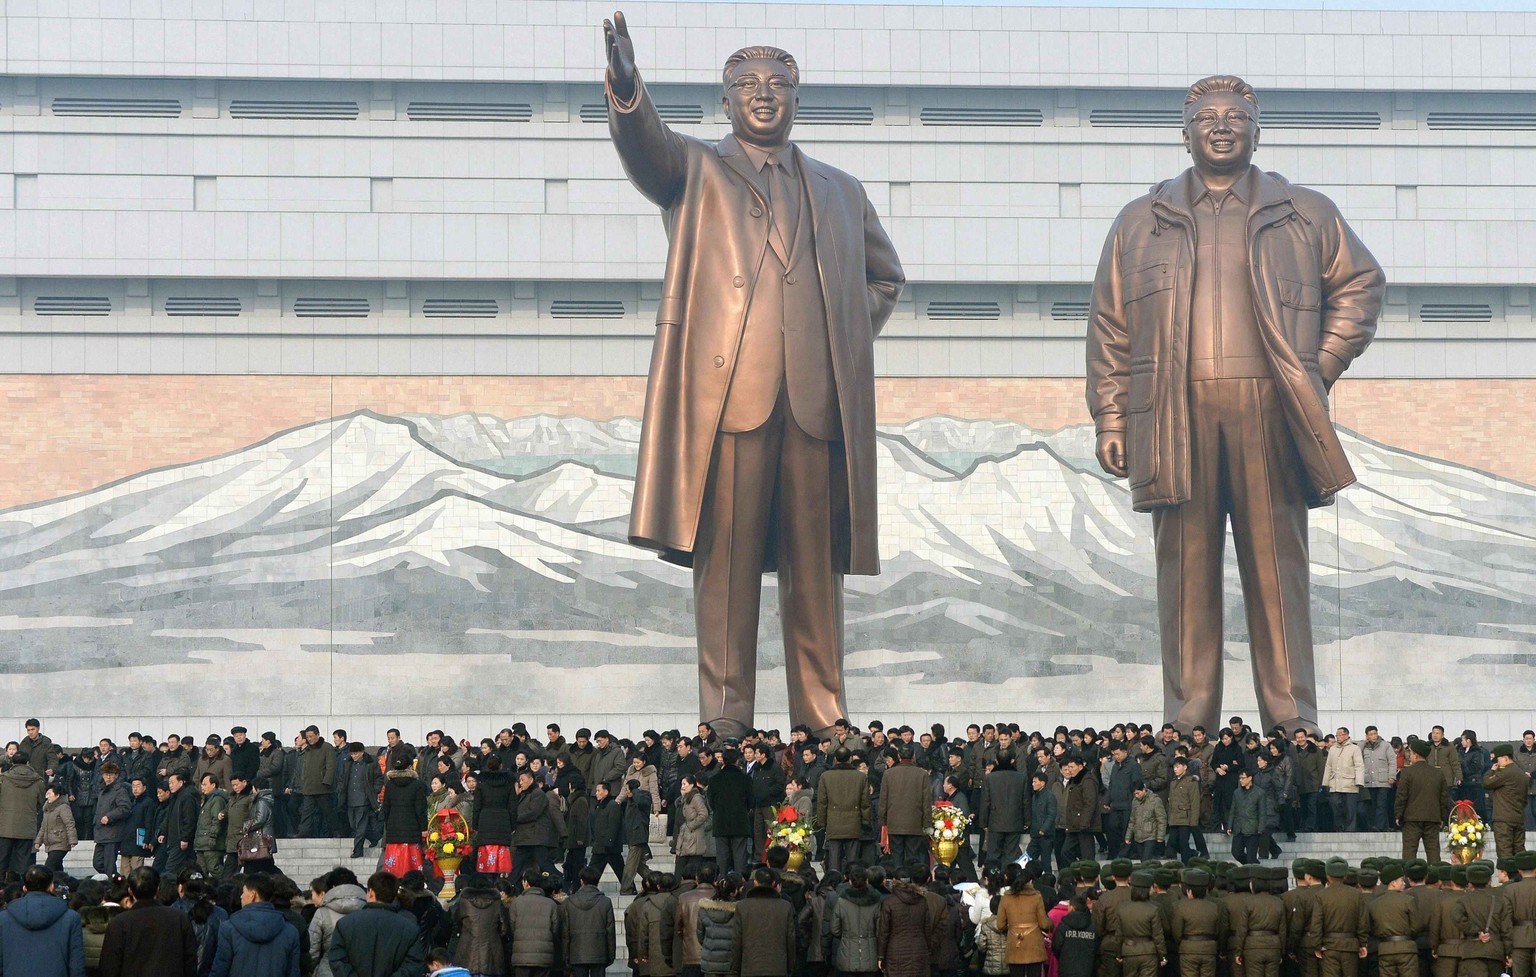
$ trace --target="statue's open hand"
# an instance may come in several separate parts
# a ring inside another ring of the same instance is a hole
[[[1123,432],[1105,432],[1098,435],[1096,450],[1097,459],[1104,470],[1115,477],[1126,477],[1128,473],[1126,461],[1126,440]]]
[[[629,34],[625,17],[621,11],[615,11],[612,21],[605,19],[603,24],[608,70],[613,80],[623,87],[632,89],[636,68],[633,42]]]

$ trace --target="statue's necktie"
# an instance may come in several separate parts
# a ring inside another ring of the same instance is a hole
[[[793,245],[798,215],[798,197],[779,155],[769,156],[765,168],[767,172],[771,207],[774,223],[779,234],[779,241],[783,251],[781,258],[788,264],[790,250]]]

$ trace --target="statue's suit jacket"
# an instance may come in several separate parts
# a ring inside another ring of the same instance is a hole
[[[713,144],[676,133],[663,123],[638,77],[634,98],[624,103],[608,90],[610,132],[630,182],[661,209],[669,246],[648,382],[629,534],[632,543],[659,550],[674,562],[690,564],[711,460],[752,297],[769,250],[769,222],[752,185],[750,163],[732,135]],[[850,524],[849,565],[837,569],[852,574],[878,574],[875,417],[873,342],[894,308],[904,281],[899,259],[857,179],[801,153],[797,155],[809,193],[809,214],[822,289],[848,476]]]

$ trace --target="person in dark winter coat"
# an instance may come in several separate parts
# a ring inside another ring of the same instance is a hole
[[[365,843],[377,840],[373,826],[379,805],[379,792],[382,785],[382,776],[375,758],[367,757],[363,742],[351,742],[338,762],[335,799],[338,810],[344,814],[353,842],[352,858],[361,857]]]
[[[1229,831],[1233,838],[1233,858],[1241,864],[1257,864],[1262,850],[1261,845],[1269,835],[1268,825],[1274,822],[1275,818],[1271,795],[1255,786],[1254,772],[1244,769],[1239,775],[1239,787],[1234,793],[1229,810]]]
[[[734,749],[727,749],[724,755],[725,765],[709,779],[706,794],[712,816],[718,868],[722,875],[732,872],[744,873],[748,870],[752,831],[751,780],[740,768],[740,752]]]
[[[530,866],[522,877],[522,891],[507,907],[511,936],[510,964],[518,974],[527,977],[542,972],[546,975],[558,964],[563,946],[562,915],[558,905],[545,892],[541,885],[544,874],[536,867]]]
[[[118,868],[118,860],[125,844],[137,844],[137,837],[129,834],[131,817],[136,809],[130,785],[121,778],[121,770],[117,763],[109,761],[103,764],[99,772],[101,784],[92,817],[95,845],[92,864],[97,874],[112,875]]]
[[[735,965],[732,972],[740,977],[787,977],[795,972],[797,953],[795,912],[789,901],[781,898],[773,870],[760,867],[752,872],[752,887],[737,904],[733,922]]]
[[[1050,872],[1058,815],[1057,795],[1050,788],[1050,773],[1038,769],[1032,776],[1031,811],[1029,825],[1030,842],[1027,849],[1032,861],[1041,865],[1042,871]]]
[[[486,760],[484,769],[478,779],[472,826],[477,850],[476,869],[481,872],[508,875],[512,872],[511,847],[513,840],[513,817],[517,806],[514,781],[510,772],[504,769],[501,758],[494,754]]]
[[[639,977],[671,977],[677,972],[674,964],[676,940],[676,900],[670,892],[661,891],[658,886],[660,880],[657,875],[647,874],[644,881],[644,892],[625,911],[626,942],[632,971]]]
[[[549,797],[533,773],[525,768],[517,773],[517,797],[513,840],[515,845],[512,871],[514,878],[520,878],[529,867],[536,867],[543,873],[554,875],[553,849],[559,842],[556,832]]]
[[[197,793],[187,782],[181,771],[177,770],[168,776],[167,781],[170,797],[165,810],[165,826],[162,834],[157,840],[158,847],[165,852],[164,874],[176,875],[184,868],[192,864],[194,856],[193,843],[196,832],[199,810]]]
[[[1030,784],[1024,773],[1016,768],[1014,753],[1011,749],[998,751],[993,771],[985,776],[978,815],[979,826],[986,833],[985,865],[989,871],[998,871],[1000,866],[1017,860],[1021,851],[1020,841],[1029,824],[1030,808]]]
[[[79,915],[68,908],[64,900],[53,895],[53,873],[46,868],[34,866],[26,872],[23,882],[24,895],[10,902],[0,916],[0,975],[22,977],[83,977],[85,968],[82,925]]]
[[[507,911],[489,876],[479,872],[461,873],[458,885],[460,892],[450,911],[456,941],[453,961],[472,973],[492,977],[504,977],[511,973],[507,949],[511,931]]]
[[[622,830],[625,847],[625,859],[621,879],[621,894],[634,894],[634,880],[637,874],[644,874],[650,854],[649,844],[651,809],[651,794],[643,789],[639,780],[632,778],[626,782],[622,798]]]
[[[382,813],[384,821],[385,867],[402,875],[407,871],[422,868],[422,837],[427,828],[427,789],[411,771],[408,758],[401,756],[394,761],[395,768],[387,774],[383,792]]]
[[[598,887],[601,871],[599,867],[587,866],[579,871],[580,886],[562,905],[564,916],[563,931],[563,958],[575,977],[600,977],[616,958],[616,919],[612,902]]]
[[[589,838],[591,846],[591,858],[589,866],[597,869],[600,877],[603,867],[612,867],[616,878],[622,879],[624,871],[623,850],[623,810],[615,798],[610,795],[606,783],[599,782],[594,788],[594,796],[589,815]]]
[[[737,890],[739,876],[734,875],[717,880],[714,897],[700,902],[697,909],[695,931],[700,947],[700,970],[702,974],[717,977],[735,973],[732,968],[736,966],[736,937],[735,922],[736,904],[732,900]]]
[[[198,968],[198,948],[193,924],[188,914],[155,901],[161,879],[160,872],[142,866],[130,875],[129,884],[133,902],[131,907],[113,918],[108,926],[102,947],[99,973],[101,977],[196,977]]]
[[[847,875],[847,888],[841,892],[832,908],[828,925],[834,948],[832,963],[839,974],[869,974],[877,971],[880,957],[879,928],[882,895],[868,885],[869,873],[861,864],[851,866]]]
[[[258,873],[244,877],[241,896],[242,908],[221,925],[210,977],[300,977],[299,933],[271,903],[273,884],[270,876]]]
[[[368,906],[339,920],[328,954],[333,977],[413,977],[424,969],[425,950],[422,945],[420,928],[412,914],[396,907],[399,884],[394,876],[386,872],[377,872],[368,881]]]
[[[1061,920],[1051,934],[1051,952],[1056,957],[1058,977],[1094,977],[1097,968],[1096,951],[1098,936],[1094,925],[1090,902],[1084,895],[1072,899],[1071,910]]]
[[[879,932],[879,965],[886,977],[928,977],[937,946],[936,920],[932,919],[923,887],[912,883],[908,878],[892,882],[891,893],[881,902]]]

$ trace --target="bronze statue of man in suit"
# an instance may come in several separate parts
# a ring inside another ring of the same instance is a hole
[[[646,397],[629,539],[693,569],[700,686],[700,716],[722,735],[738,735],[753,724],[762,573],[777,570],[791,720],[827,732],[846,711],[843,671],[843,574],[878,574],[873,340],[892,312],[905,280],[896,253],[857,179],[807,156],[788,140],[798,107],[798,68],[791,55],[772,47],[745,48],[726,59],[723,102],[734,132],[715,144],[678,134],[663,124],[636,69],[634,48],[623,15],[604,22],[610,135],[632,184],[661,209],[669,246]]]
[[[1356,480],[1329,416],[1328,395],[1334,383],[1373,338],[1385,285],[1382,270],[1327,197],[1251,165],[1260,134],[1258,100],[1251,86],[1231,75],[1197,81],[1186,94],[1183,137],[1194,166],[1123,208],[1104,247],[1093,287],[1087,349],[1087,403],[1097,426],[1097,460],[1112,476],[1128,477],[1135,509],[1153,514],[1166,718],[1182,730],[1218,727],[1223,683],[1222,574],[1227,519],[1231,519],[1250,634],[1252,667],[1263,724],[1316,726],[1317,702],[1309,601],[1308,512]]]

